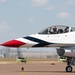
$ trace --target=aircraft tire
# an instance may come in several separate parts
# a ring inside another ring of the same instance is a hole
[[[71,66],[67,66],[66,68],[66,72],[72,72],[72,70],[73,70]]]

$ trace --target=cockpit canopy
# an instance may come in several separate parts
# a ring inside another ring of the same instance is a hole
[[[55,26],[51,26],[46,28],[38,33],[39,34],[58,34],[71,32],[75,31],[75,28],[73,27],[66,26],[60,25],[53,25]]]

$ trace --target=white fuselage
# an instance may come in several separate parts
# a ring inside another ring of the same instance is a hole
[[[75,46],[75,31],[72,32],[68,32],[68,33],[62,33],[62,34],[50,34],[50,35],[49,34],[34,34],[29,36],[29,38],[19,38],[15,40],[19,40],[19,41],[25,42],[26,44],[21,46],[21,47],[38,47],[38,46],[36,46],[38,44],[40,45],[39,47],[62,47],[62,46],[67,47],[67,46]],[[39,44],[46,44],[42,46],[42,45]],[[41,43],[40,40],[41,40]],[[43,42],[42,42],[43,41]],[[35,46],[34,45],[35,45]]]

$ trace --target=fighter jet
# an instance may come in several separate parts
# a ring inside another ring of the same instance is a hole
[[[20,48],[18,47],[23,48],[33,48],[44,47],[42,48],[47,47],[45,48],[50,47],[48,48],[52,47],[56,48],[57,54],[60,56],[65,56],[67,59],[67,66],[65,70],[67,71],[65,72],[72,72],[73,68],[72,69],[72,65],[75,65],[75,51],[74,53],[75,47],[75,28],[73,27],[62,25],[54,25],[49,27],[48,27],[38,33],[23,37],[15,39],[2,43],[1,46],[11,47]],[[66,52],[66,50],[70,50],[70,52]]]

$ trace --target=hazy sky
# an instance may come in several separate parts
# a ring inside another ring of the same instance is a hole
[[[36,33],[45,28],[52,25],[58,25],[58,24],[62,25],[66,25],[75,26],[75,0],[0,0],[0,41],[1,43],[6,41],[12,39],[20,37],[27,35],[33,34]]]

